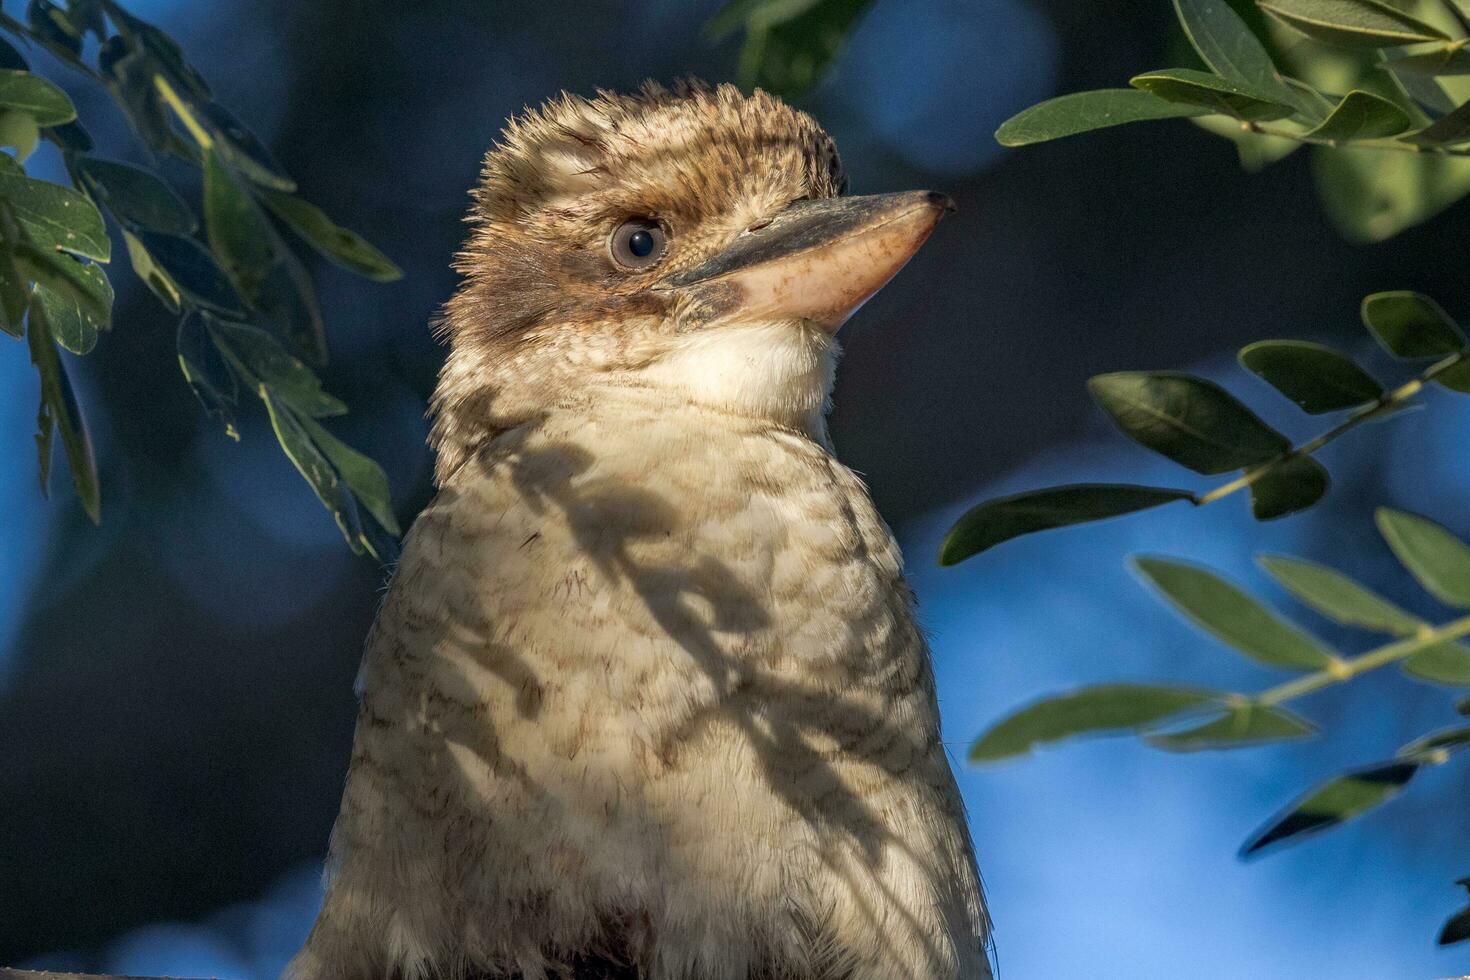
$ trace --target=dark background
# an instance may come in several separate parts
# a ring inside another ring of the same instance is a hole
[[[355,710],[350,686],[383,578],[374,563],[353,558],[258,416],[245,418],[238,446],[203,417],[177,371],[171,318],[119,267],[116,327],[77,368],[101,459],[104,525],[91,527],[61,481],[47,506],[36,497],[29,428],[35,388],[20,344],[0,351],[2,559],[9,597],[0,608],[0,962],[116,968],[118,936],[156,922],[207,923],[311,875],[335,814]],[[1082,384],[1089,375],[1122,368],[1185,367],[1265,336],[1310,335],[1358,344],[1357,301],[1376,288],[1420,288],[1465,311],[1464,261],[1445,261],[1446,244],[1470,239],[1470,208],[1462,206],[1381,246],[1349,245],[1327,223],[1312,190],[1306,153],[1247,176],[1229,144],[1183,122],[1131,127],[1019,151],[1001,151],[989,134],[1010,113],[1057,92],[1115,85],[1168,59],[1170,5],[1059,0],[881,0],[830,79],[803,103],[838,139],[857,194],[926,186],[951,193],[960,207],[907,270],[848,326],[832,427],[842,460],[865,475],[885,516],[909,535],[910,561],[933,581],[932,517],[1079,435],[1104,439]],[[441,356],[427,327],[455,284],[448,265],[481,156],[508,115],[564,89],[630,88],[646,77],[731,77],[736,47],[701,37],[712,2],[562,3],[155,0],[128,5],[176,35],[225,103],[264,137],[307,197],[378,245],[407,272],[399,284],[372,285],[316,262],[334,358],[326,382],[353,410],[334,430],[385,463],[401,517],[410,518],[430,494],[423,408]],[[136,144],[108,100],[35,54],[36,65],[70,89],[104,153],[137,159]],[[996,709],[1039,693],[997,650],[990,661],[945,668],[968,686],[992,675],[1009,683]],[[994,891],[1005,973],[1006,952],[1053,940],[1008,923],[1004,893]],[[1423,948],[1456,898],[1445,888],[1441,904],[1419,908]],[[1370,469],[1338,492],[1368,505],[1383,495]],[[1253,811],[1263,816],[1297,785],[1283,780]],[[1439,889],[1470,868],[1446,865],[1432,885]],[[1015,904],[1050,904],[1046,894],[1016,893]],[[975,733],[949,723],[958,746]]]

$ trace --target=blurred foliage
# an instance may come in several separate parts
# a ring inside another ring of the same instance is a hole
[[[335,225],[319,208],[296,196],[296,186],[260,141],[214,99],[208,86],[169,36],[109,0],[30,1],[24,22],[0,12],[0,31],[39,48],[109,92],[155,160],[177,159],[203,171],[203,226],[159,171],[99,156],[66,93],[31,71],[20,50],[0,39],[0,144],[14,151],[0,157],[0,330],[26,340],[42,382],[37,434],[42,490],[47,488],[53,440],[58,433],[79,498],[93,522],[101,520],[101,489],[91,443],[58,346],[74,355],[88,355],[111,322],[113,291],[103,267],[112,257],[103,211],[118,227],[134,271],[168,310],[179,316],[178,353],[182,374],[205,408],[233,439],[241,389],[261,399],[285,452],[334,516],[353,550],[390,559],[398,532],[382,468],[331,436],[316,419],[343,414],[347,407],[324,392],[311,366],[327,361],[325,332],[311,276],[283,233],[286,229],[328,259],[369,279],[388,282],[402,275],[394,264],[359,236]],[[26,176],[24,164],[42,138],[59,148],[73,187],[67,188]]]

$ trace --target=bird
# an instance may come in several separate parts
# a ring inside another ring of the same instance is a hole
[[[813,118],[768,94],[690,80],[623,93],[562,94],[510,121],[486,156],[455,267],[462,279],[437,325],[449,348],[431,403],[436,493],[411,527],[369,637],[357,684],[360,706],[343,798],[330,839],[324,901],[305,945],[286,969],[287,980],[977,980],[991,976],[990,927],[963,805],[942,738],[931,661],[897,545],[858,475],[836,460],[826,424],[842,324],[907,263],[953,204],[930,191],[853,196],[833,141]]]

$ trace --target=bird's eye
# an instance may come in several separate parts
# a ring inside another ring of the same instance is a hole
[[[624,223],[614,231],[609,241],[609,249],[612,257],[619,266],[631,270],[642,270],[652,267],[662,258],[667,249],[667,235],[659,223],[650,219],[633,219]]]

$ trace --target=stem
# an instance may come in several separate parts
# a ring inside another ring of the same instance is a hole
[[[154,81],[157,89],[162,97],[174,111],[201,150],[207,151],[212,147],[213,139],[196,118],[188,106],[165,78],[161,75],[154,75]]]
[[[1470,635],[1470,614],[1438,627],[1425,624],[1415,636],[1395,641],[1351,659],[1335,661],[1326,668],[1266,690],[1254,699],[1255,703],[1268,706],[1282,703],[1335,684],[1344,682],[1374,669],[1403,660],[1425,649]]]
[[[1470,357],[1470,348],[1437,362],[1415,378],[1382,396],[1368,408],[1357,411],[1333,428],[1274,459],[1248,470],[1239,477],[1196,497],[1193,501],[1197,507],[1207,505],[1250,486],[1260,478],[1277,467],[1293,459],[1308,456],[1365,422],[1383,416],[1407,403],[1424,389],[1425,385],[1444,372],[1458,365]]]
[[[1252,122],[1243,122],[1242,126],[1252,132],[1292,140],[1300,143],[1342,149],[1387,150],[1416,153],[1430,153],[1447,156],[1470,157],[1470,148],[1453,148],[1412,143],[1389,139],[1371,139],[1346,141],[1316,137],[1276,127],[1271,127]]]

